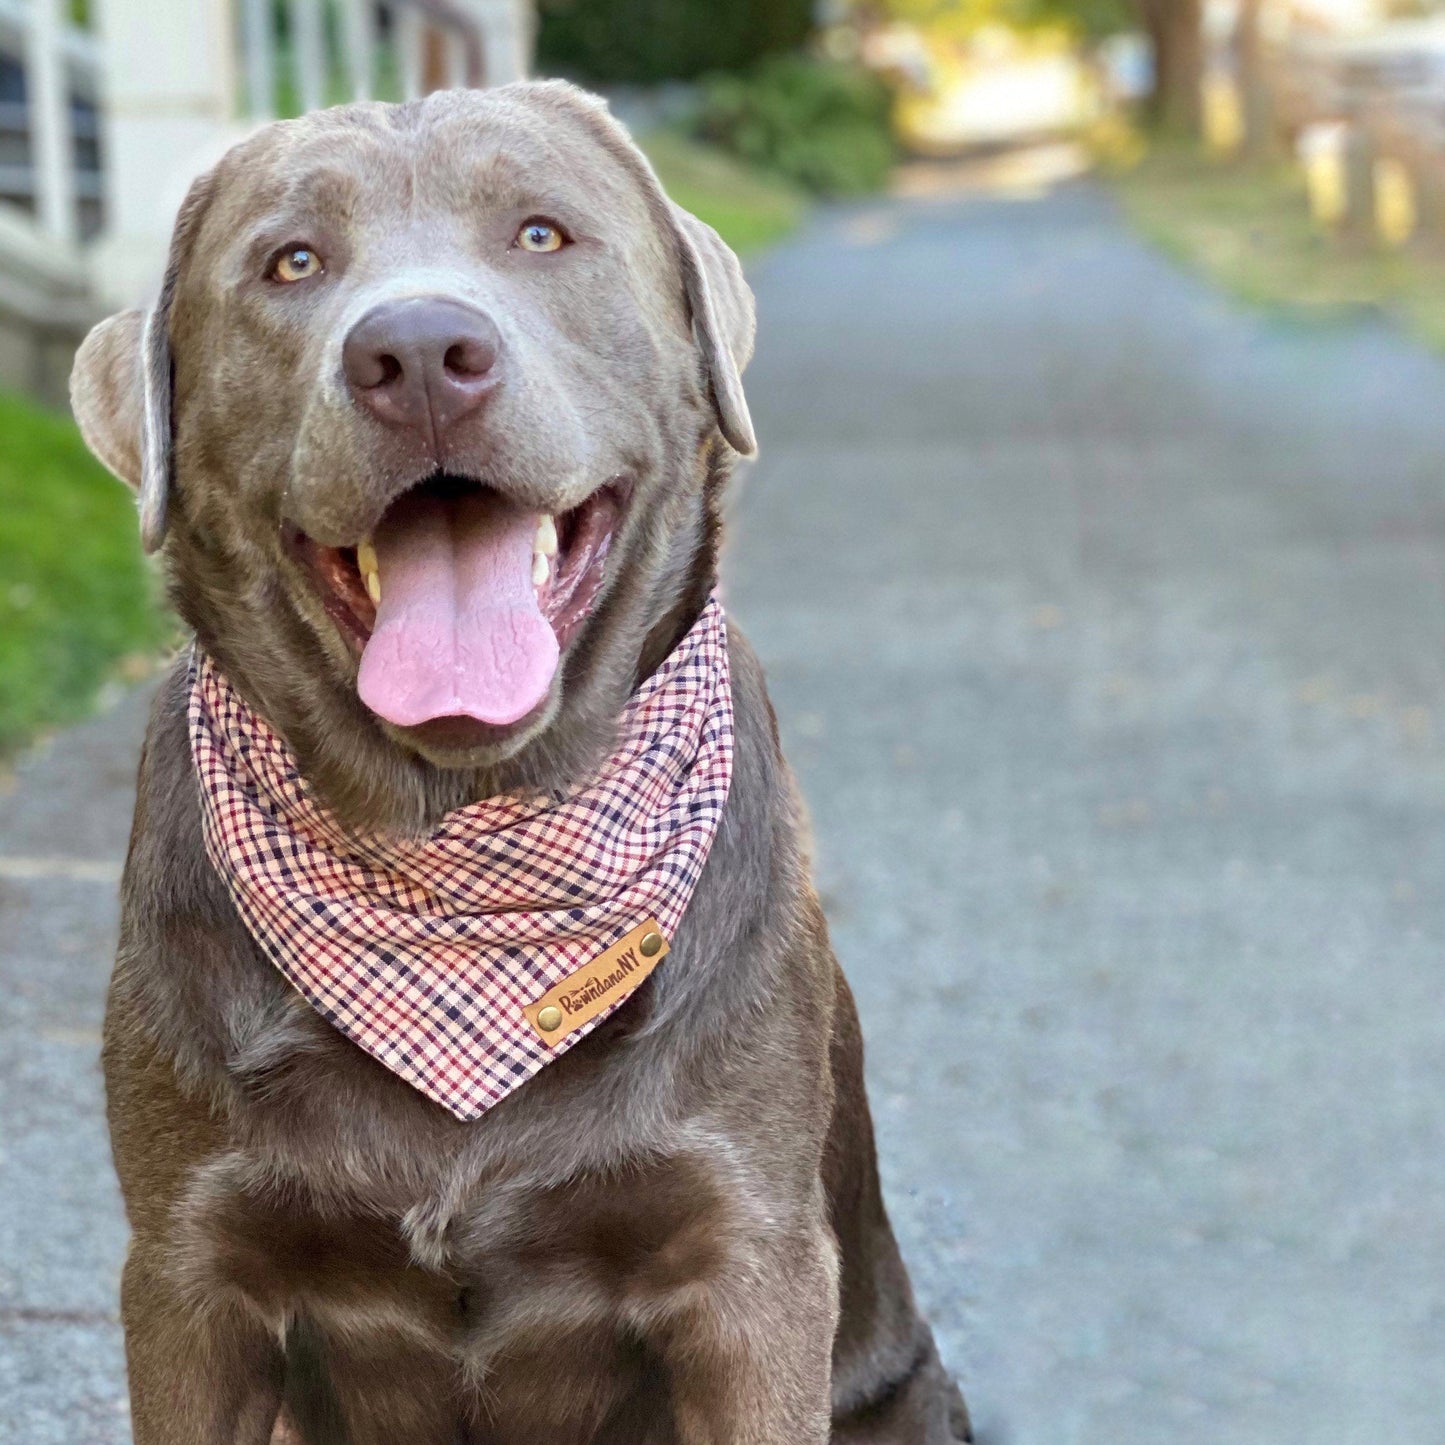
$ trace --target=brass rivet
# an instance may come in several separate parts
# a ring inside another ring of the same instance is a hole
[[[661,935],[655,931],[650,931],[643,936],[639,944],[639,951],[645,957],[653,957],[661,950],[663,943]]]
[[[551,1032],[559,1028],[563,1020],[562,1010],[553,1004],[539,1010],[536,1021],[539,1029],[545,1032]]]

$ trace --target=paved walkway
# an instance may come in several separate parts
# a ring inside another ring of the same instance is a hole
[[[861,997],[889,1199],[947,1355],[962,1371],[987,1445],[1379,1445],[1435,1445],[1445,1404],[1445,1028],[1439,986],[1445,903],[1445,368],[1382,330],[1314,331],[1269,323],[1233,308],[1138,245],[1092,188],[1035,199],[879,203],[827,216],[755,270],[764,328],[749,388],[766,451],[736,508],[729,599],[768,663],[787,743],[814,809],[822,878],[837,944]],[[0,1442],[123,1441],[113,1298],[122,1241],[105,1155],[93,1059],[140,708],[133,701],[30,761],[0,809],[0,1070],[6,1204],[0,1222]]]

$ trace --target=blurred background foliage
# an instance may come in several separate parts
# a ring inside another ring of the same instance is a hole
[[[698,139],[725,149],[747,163],[775,173],[814,194],[830,197],[876,191],[885,181],[897,155],[891,120],[894,99],[882,78],[860,66],[795,53],[770,57],[742,74],[714,74],[705,78],[690,129]]]
[[[1002,26],[1017,30],[1041,27],[1065,26],[1086,38],[1099,38],[1122,31],[1139,22],[1139,14],[1131,0],[883,0],[880,10],[891,19],[955,38],[966,38],[989,26]]]
[[[596,84],[646,84],[691,79],[710,71],[743,69],[762,57],[800,47],[814,30],[813,0],[540,0],[537,45],[538,73],[574,75]]]

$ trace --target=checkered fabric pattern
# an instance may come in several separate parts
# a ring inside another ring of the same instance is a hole
[[[189,717],[193,753],[201,785],[206,848],[248,929],[267,955],[324,1018],[399,1076],[461,1119],[476,1119],[596,1026],[605,1014],[554,1042],[544,1042],[527,1022],[522,1009],[651,917],[672,937],[688,905],[721,819],[732,773],[733,727],[725,622],[715,598],[674,651],[627,703],[615,752],[593,780],[560,802],[497,796],[450,813],[430,838],[414,839],[351,833],[313,796],[286,744],[231,687],[209,656],[198,652],[193,667]]]

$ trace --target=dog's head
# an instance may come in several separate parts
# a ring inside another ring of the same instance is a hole
[[[714,579],[716,494],[733,456],[755,445],[739,376],[752,348],[753,304],[735,259],[712,230],[668,202],[646,160],[599,103],[561,82],[439,94],[416,104],[350,106],[265,128],[194,184],[177,220],[161,299],[149,315],[129,311],[97,326],[78,353],[72,385],[75,412],[92,450],[139,493],[143,544],[164,551],[173,602],[232,679],[290,741],[320,792],[354,823],[423,829],[449,808],[499,788],[560,786],[601,757],[628,692],[696,612]]]

